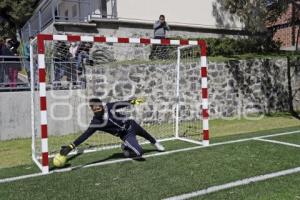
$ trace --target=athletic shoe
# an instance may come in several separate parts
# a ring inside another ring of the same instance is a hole
[[[121,147],[122,151],[124,151],[126,147],[127,146],[123,143],[122,142]]]
[[[123,150],[123,155],[127,158],[131,157],[131,154],[129,150]]]
[[[122,142],[121,147],[122,151],[124,156],[128,158],[129,157],[131,156],[130,151],[127,146],[123,143]]]
[[[165,147],[161,144],[159,142],[155,142],[157,143],[153,144],[157,150],[163,152],[161,151],[165,151]]]

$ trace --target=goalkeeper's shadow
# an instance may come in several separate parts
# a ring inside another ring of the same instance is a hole
[[[107,161],[111,161],[121,159],[127,158],[125,157],[124,157],[123,153],[115,153],[103,159],[98,160],[91,162],[89,162],[77,167],[75,167],[71,170],[77,170],[84,167],[85,166],[99,163]],[[142,162],[146,161],[146,159],[142,157],[138,157],[140,158],[130,158],[135,161]],[[82,153],[71,156],[68,160],[69,161],[70,161],[83,154],[84,153]],[[147,149],[143,151],[145,152],[143,153],[147,153],[156,152],[156,150]],[[69,163],[64,167],[69,167],[72,165]]]
[[[77,154],[70,156],[67,160],[68,162],[78,157],[79,156],[80,156],[84,153],[77,153]]]
[[[85,165],[89,165],[103,162],[111,160],[123,159],[126,158],[123,153],[115,153],[110,156],[106,158],[99,160],[88,163]],[[133,159],[131,160],[140,161],[146,161],[146,159],[142,157],[134,157],[130,159]],[[144,153],[156,152],[156,150],[147,149],[143,151],[145,152]]]

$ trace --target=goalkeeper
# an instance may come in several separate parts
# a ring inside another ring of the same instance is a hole
[[[97,131],[101,131],[109,133],[120,138],[123,142],[121,148],[123,152],[126,157],[141,157],[143,153],[142,147],[139,144],[136,137],[137,135],[143,137],[156,147],[157,151],[164,151],[165,149],[162,145],[137,123],[133,120],[127,119],[125,115],[123,115],[117,111],[118,109],[130,106],[131,105],[136,105],[144,102],[144,99],[135,98],[131,100],[127,101],[122,101],[111,103],[107,103],[106,106],[103,105],[101,100],[97,98],[93,98],[89,100],[89,105],[94,114],[93,118],[87,130],[74,141],[74,142],[67,146],[63,146],[60,151],[60,155],[67,156],[74,148],[78,146],[82,143]]]

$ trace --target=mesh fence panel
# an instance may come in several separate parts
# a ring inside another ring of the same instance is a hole
[[[36,40],[33,40],[31,44],[32,51],[30,63],[30,69],[33,73],[29,74],[31,75],[31,99],[32,129],[32,136],[33,134],[32,141],[32,151],[34,158],[38,159],[40,163],[42,149],[41,151],[41,130],[40,126],[41,122],[40,101],[39,88],[38,67],[38,62],[37,45]]]
[[[185,137],[200,140],[202,129],[202,124],[201,117],[202,119],[201,111],[202,113],[201,106],[202,101],[201,98],[201,78],[200,73],[201,69],[200,60],[200,46],[190,46],[188,47],[179,48],[180,52],[180,58],[179,81],[179,105],[178,128],[178,135],[181,137]]]

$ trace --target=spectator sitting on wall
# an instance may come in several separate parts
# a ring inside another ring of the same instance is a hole
[[[3,55],[8,57],[3,60],[6,61],[5,66],[8,73],[9,85],[9,86],[13,88],[17,86],[17,81],[18,71],[21,70],[21,66],[20,63],[19,58],[12,58],[18,56],[17,51],[18,45],[19,47],[19,42],[10,38],[7,38],[3,49],[2,50]]]
[[[155,22],[153,26],[154,30],[154,38],[157,39],[162,39],[166,38],[166,31],[169,31],[170,29],[166,21],[165,22],[165,17],[164,15],[160,15],[159,20]],[[166,52],[164,52],[165,48],[161,45],[153,45],[151,51],[151,53],[149,57],[151,59],[158,58],[163,59],[167,58]]]

